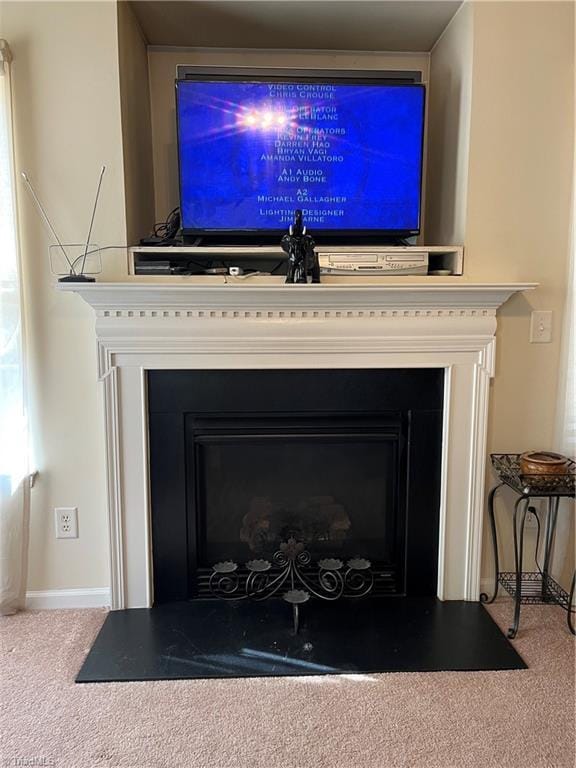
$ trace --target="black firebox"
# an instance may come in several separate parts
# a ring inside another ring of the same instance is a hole
[[[270,558],[289,538],[302,542],[313,557],[369,558],[375,576],[373,595],[431,596],[436,595],[443,395],[443,371],[435,369],[399,370],[353,370],[225,370],[151,371],[148,376],[154,603],[210,596],[207,581],[215,563],[230,560],[242,563],[254,558]]]

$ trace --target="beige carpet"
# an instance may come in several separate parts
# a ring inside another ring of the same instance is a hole
[[[1,674],[0,766],[55,766],[59,768],[177,768],[469,768],[574,768],[574,644],[565,624],[565,615],[558,607],[524,607],[521,634],[515,645],[531,668],[524,672],[424,673],[267,679],[95,684],[77,685],[73,679],[106,614],[100,610],[28,612],[0,621],[2,649]],[[493,606],[493,616],[506,627],[512,608],[508,600]]]

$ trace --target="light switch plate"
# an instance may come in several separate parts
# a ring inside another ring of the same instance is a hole
[[[534,311],[531,313],[530,336],[530,343],[549,343],[552,339],[552,311]]]

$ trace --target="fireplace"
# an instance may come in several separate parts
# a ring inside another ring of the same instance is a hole
[[[150,607],[154,599],[153,581],[148,388],[150,372],[162,371],[391,370],[443,370],[443,411],[437,571],[437,596],[442,600],[479,600],[488,399],[495,361],[496,310],[514,293],[535,288],[535,283],[475,283],[459,278],[444,281],[439,278],[373,280],[328,277],[322,285],[283,286],[281,278],[259,278],[232,284],[222,278],[204,277],[154,283],[139,278],[127,283],[58,284],[60,291],[77,293],[95,309],[99,379],[102,383],[105,434],[110,561],[111,604],[114,609]],[[420,471],[428,458],[425,453],[418,464]]]
[[[240,563],[259,557],[270,558],[290,537],[302,543],[313,557],[368,558],[373,566],[375,595],[437,595],[441,450],[444,377],[443,370],[338,370],[165,370],[148,372],[148,406],[154,603],[210,597],[208,582],[214,563],[230,560]]]

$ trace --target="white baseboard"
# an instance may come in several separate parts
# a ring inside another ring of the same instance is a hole
[[[52,609],[75,608],[85,608],[108,607],[111,605],[111,594],[109,588],[87,588],[85,589],[72,589],[29,591],[26,596],[26,607],[32,609]]]

